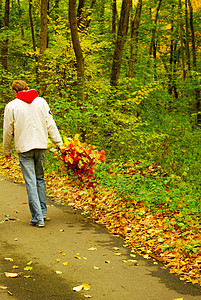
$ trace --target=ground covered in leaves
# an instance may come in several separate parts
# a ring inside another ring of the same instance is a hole
[[[163,263],[165,267],[169,268],[171,273],[175,273],[179,276],[181,280],[201,285],[200,269],[201,265],[201,225],[198,218],[193,218],[185,217],[178,208],[175,210],[157,208],[153,211],[145,206],[143,201],[136,201],[132,198],[127,200],[120,198],[112,189],[108,190],[97,185],[95,196],[93,191],[77,185],[72,179],[65,175],[52,171],[46,173],[47,195],[53,197],[55,201],[64,205],[68,204],[74,208],[82,210],[83,214],[108,228],[111,233],[119,236],[125,240],[126,244],[145,257],[146,259],[153,258]],[[18,158],[14,157],[8,161],[1,153],[0,158],[0,175],[13,179],[17,182],[23,182],[23,180],[19,164]],[[136,167],[133,165],[132,173]]]

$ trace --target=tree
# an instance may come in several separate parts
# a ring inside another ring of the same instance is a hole
[[[36,44],[35,39],[34,28],[32,14],[32,0],[29,0],[29,17],[30,21],[31,33],[32,39],[33,49],[35,53],[36,51]]]
[[[112,33],[115,34],[116,34],[116,30],[117,18],[117,5],[116,0],[113,0],[112,5],[112,13],[113,11],[112,16]]]
[[[84,100],[83,86],[84,78],[84,59],[80,43],[79,39],[77,22],[76,13],[76,0],[69,0],[69,18],[71,34],[72,41],[77,63],[77,71],[78,91],[78,99],[80,100]]]
[[[121,65],[122,61],[123,50],[126,37],[128,29],[129,18],[129,14],[131,6],[131,0],[124,0],[122,1],[121,14],[119,24],[118,31],[115,48],[113,57],[113,61],[111,75],[110,82],[112,86],[116,86],[118,85],[118,81],[120,74]]]
[[[47,47],[47,12],[48,4],[48,0],[41,0],[41,24],[40,41],[40,54],[42,55],[45,51]]]
[[[8,35],[9,23],[10,5],[10,0],[5,0],[5,8],[4,23],[5,41],[3,42],[2,49],[2,65],[4,70],[7,70],[8,66],[8,41],[9,43]]]
[[[142,0],[138,0],[134,19],[131,19],[131,44],[130,51],[129,76],[131,79],[133,76],[133,67],[137,60],[138,42],[138,32],[140,24],[142,8]]]

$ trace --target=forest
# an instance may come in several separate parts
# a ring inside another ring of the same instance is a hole
[[[105,152],[106,160],[96,167],[95,174],[100,186],[113,191],[130,219],[135,213],[132,207],[136,208],[137,216],[146,218],[147,214],[156,214],[167,225],[165,232],[180,232],[179,237],[184,238],[187,243],[179,246],[178,239],[170,244],[170,236],[167,240],[159,234],[156,239],[162,246],[157,248],[152,257],[158,257],[160,253],[181,248],[183,262],[185,259],[186,269],[179,273],[181,265],[166,263],[176,272],[183,275],[186,280],[201,284],[198,266],[201,260],[201,239],[198,233],[201,226],[201,175],[201,85],[201,0],[40,0],[0,0],[0,36],[1,40],[0,75],[0,103],[1,141],[4,107],[14,96],[10,86],[15,79],[25,80],[31,88],[35,89],[47,100],[62,136],[72,138],[79,134],[80,142],[92,145]],[[47,172],[54,172],[59,168],[50,148],[46,164]],[[145,247],[135,246],[143,253],[149,253],[151,245],[147,242]],[[146,234],[153,238],[154,234],[149,232],[149,225]],[[199,258],[195,267],[195,256]],[[105,204],[107,210],[110,204]],[[131,233],[129,228],[125,233]]]

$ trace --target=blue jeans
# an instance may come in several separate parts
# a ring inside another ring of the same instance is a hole
[[[27,192],[28,196],[28,201],[30,210],[32,217],[30,221],[39,224],[44,224],[43,214],[45,216],[47,212],[46,199],[46,187],[44,177],[44,172],[43,168],[46,156],[46,150],[42,149],[33,149],[23,153],[19,153],[19,159],[21,168],[26,185]]]

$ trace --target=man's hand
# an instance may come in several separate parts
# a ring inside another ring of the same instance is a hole
[[[61,153],[64,153],[66,150],[66,146],[64,145],[63,144],[60,148]]]

